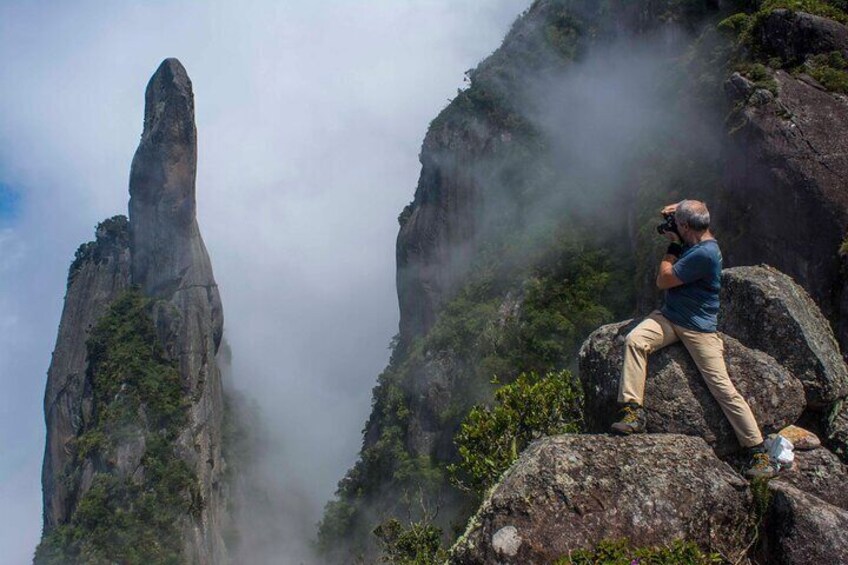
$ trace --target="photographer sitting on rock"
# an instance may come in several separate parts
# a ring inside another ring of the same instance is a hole
[[[618,401],[623,404],[621,420],[612,425],[613,431],[622,434],[641,433],[645,431],[646,419],[643,403],[648,354],[680,340],[692,357],[712,394],[732,426],[740,444],[751,451],[751,462],[745,474],[751,478],[771,478],[778,471],[771,463],[763,445],[763,437],[747,402],[738,392],[728,375],[723,356],[723,342],[716,332],[722,264],[722,257],[718,243],[709,230],[710,217],[705,203],[693,200],[684,200],[679,203],[666,206],[661,212],[665,220],[657,229],[671,241],[659,267],[656,283],[659,289],[666,290],[663,307],[653,312],[632,330],[627,337]]]

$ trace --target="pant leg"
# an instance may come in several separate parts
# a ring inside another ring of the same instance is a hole
[[[724,349],[723,342],[717,333],[708,333],[691,330],[675,325],[675,331],[693,358],[710,391],[717,401],[733,428],[740,444],[744,447],[755,446],[763,441],[762,435],[748,403],[737,390],[728,375],[723,355]]]
[[[668,320],[657,310],[653,312],[632,330],[626,337],[624,359],[618,397],[618,403],[634,402],[641,405],[643,401],[647,367],[647,359],[649,354],[678,340],[673,324]]]

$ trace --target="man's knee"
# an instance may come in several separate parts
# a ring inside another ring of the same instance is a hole
[[[626,335],[625,339],[625,343],[626,347],[643,351],[650,352],[649,345],[646,339],[642,336],[635,330],[633,330]]]

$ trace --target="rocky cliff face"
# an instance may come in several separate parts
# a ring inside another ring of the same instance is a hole
[[[195,185],[197,147],[192,84],[179,60],[165,59],[147,84],[143,133],[131,167],[129,217],[118,216],[98,225],[97,240],[81,247],[71,268],[61,324],[48,376],[45,406],[48,436],[43,469],[44,536],[35,561],[47,563],[93,559],[145,561],[177,558],[187,563],[223,563],[228,559],[222,536],[225,518],[223,473],[226,465],[221,453],[223,396],[216,356],[222,337],[222,308],[211,266],[196,220]],[[113,527],[126,542],[101,538]]]
[[[209,257],[200,234],[196,218],[195,189],[197,146],[192,85],[184,67],[175,59],[165,59],[150,81],[145,92],[144,130],[131,167],[129,212],[133,283],[140,286],[146,295],[159,300],[154,319],[170,355],[177,360],[187,396],[192,399],[188,426],[179,439],[185,454],[189,455],[198,474],[205,503],[199,522],[192,526],[189,548],[199,562],[219,562],[225,553],[221,537],[223,504],[220,490],[224,465],[221,453],[221,426],[223,411],[223,395],[220,373],[215,359],[223,332],[222,308]]]
[[[533,199],[545,199],[544,190],[533,194],[534,184],[551,184],[551,179],[534,178],[536,174],[527,170],[548,149],[542,135],[546,124],[534,122],[535,103],[527,97],[526,87],[562,73],[573,61],[591,52],[594,46],[632,35],[646,35],[666,28],[682,33],[719,8],[719,2],[650,2],[538,0],[516,21],[500,48],[467,74],[472,87],[464,91],[432,122],[425,137],[420,156],[422,168],[413,201],[401,212],[397,245],[397,287],[400,309],[400,336],[403,341],[426,332],[432,326],[443,303],[453,295],[468,272],[471,262],[486,239],[506,226],[521,230],[532,218]]]
[[[98,225],[95,240],[80,247],[69,273],[67,291],[56,343],[49,369],[44,404],[47,434],[42,474],[44,509],[43,514],[45,531],[67,522],[77,496],[63,478],[71,458],[70,444],[82,431],[91,414],[91,384],[87,374],[87,352],[86,343],[92,327],[118,295],[128,287],[130,278],[129,232],[126,217],[117,216]]]
[[[730,131],[725,153],[724,181],[718,196],[725,204],[719,217],[728,239],[726,259],[729,264],[741,265],[765,262],[788,274],[806,289],[837,329],[837,336],[843,348],[848,344],[846,329],[848,302],[843,298],[845,282],[841,247],[848,224],[848,193],[845,188],[845,179],[848,174],[848,102],[843,94],[831,91],[811,76],[816,73],[811,66],[805,66],[812,58],[834,52],[848,54],[848,27],[830,19],[800,12],[776,10],[765,17],[755,32],[752,48],[770,60],[771,90],[736,73],[727,83],[728,100],[736,106],[730,120]]]

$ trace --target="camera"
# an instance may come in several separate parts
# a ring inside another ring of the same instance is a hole
[[[676,234],[680,237],[675,218],[674,213],[668,214],[663,214],[664,220],[662,223],[657,226],[657,233],[661,235],[667,232],[672,232]]]

